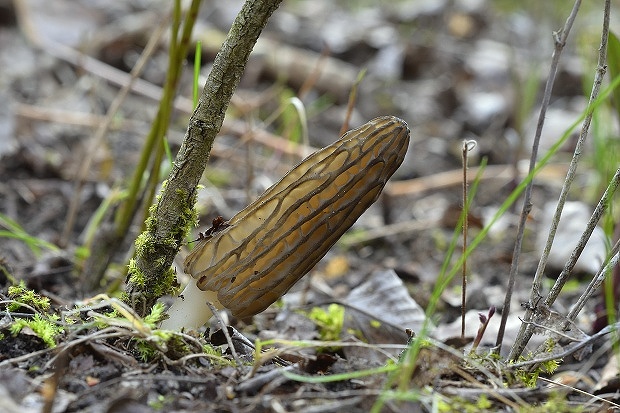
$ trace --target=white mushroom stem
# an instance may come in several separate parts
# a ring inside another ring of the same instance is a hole
[[[187,330],[192,329],[196,330],[206,323],[213,315],[206,302],[210,302],[218,309],[222,309],[223,307],[217,298],[217,293],[212,291],[202,291],[196,285],[195,280],[192,279],[167,312],[170,317],[163,321],[160,328],[168,330],[180,331],[183,328]]]

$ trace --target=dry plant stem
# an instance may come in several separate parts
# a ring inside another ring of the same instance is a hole
[[[582,235],[577,245],[571,254],[568,261],[544,301],[544,305],[548,307],[552,305],[569,277],[574,266],[592,233],[597,223],[607,207],[612,196],[619,184],[619,176],[620,170],[618,170],[614,176],[614,178],[608,187],[603,196],[597,205],[587,225],[586,229]],[[539,294],[535,298],[540,299]]]
[[[227,327],[218,310],[213,303],[207,301],[207,305],[217,320],[223,333],[225,337],[233,358],[237,364],[237,368],[243,364],[242,363],[237,353],[233,343]]]
[[[594,104],[598,97],[606,69],[608,34],[609,36],[610,1],[606,0],[605,4],[600,47],[596,72],[588,106],[581,130],[559,199],[549,232],[548,238],[533,280],[529,303],[524,316],[524,322],[521,326],[516,340],[509,355],[510,360],[516,360],[522,353],[533,333],[533,325],[526,323],[531,321],[536,312],[536,307],[539,303],[542,296],[541,287],[543,274],[559,222],[563,207],[576,172],[588,132],[594,108]],[[572,253],[570,258],[552,289],[544,300],[544,306],[552,305],[567,280],[574,265],[582,251],[594,228],[591,224],[596,217],[595,225],[602,214],[606,206],[602,201],[606,196],[611,186],[611,183],[594,212],[587,229],[582,236],[578,245]],[[576,1],[570,19],[577,11],[580,1]]]
[[[470,142],[464,140],[462,147],[462,167],[463,173],[462,190],[463,216],[462,231],[463,241],[462,252],[465,256],[467,249],[468,215],[468,187],[467,172],[468,154]],[[462,294],[461,301],[462,299],[461,308],[461,337],[464,338],[465,334],[466,323],[465,319],[466,313],[466,298],[467,276],[467,261],[465,257],[462,266]]]
[[[129,279],[124,298],[143,316],[160,296],[171,291],[176,278],[170,269],[173,260],[193,218],[193,209],[196,197],[196,188],[207,163],[214,140],[221,127],[227,107],[242,74],[249,55],[268,19],[282,0],[247,0],[234,22],[226,39],[215,59],[213,66],[200,97],[198,104],[189,120],[189,125],[182,145],[169,175],[167,183],[153,210],[152,219],[147,229],[140,237],[146,247],[136,251],[135,266],[130,268]]]
[[[530,173],[535,169],[541,135],[548,106],[551,98],[551,94],[556,77],[560,58],[567,39],[580,6],[581,1],[577,0],[562,30],[554,35],[555,41],[555,45],[548,77],[545,88],[532,149],[528,172]],[[525,190],[523,204],[518,227],[512,258],[512,262],[502,310],[502,316],[496,342],[496,352],[499,353],[501,349],[507,321],[510,310],[510,305],[518,268],[525,226],[526,221],[532,207],[531,201],[533,184],[533,179],[527,186]]]
[[[595,411],[616,411],[620,408],[620,404],[615,403],[605,398],[604,395],[596,395],[586,391],[582,390],[571,385],[565,384],[559,381],[555,381],[544,377],[539,377],[539,380],[548,385],[546,387],[553,389],[556,388],[564,389],[567,393],[575,392],[591,399],[588,403],[579,406],[584,412],[587,408],[588,404],[592,404],[594,400],[601,402],[602,405],[609,406],[609,410],[604,410],[600,408]]]
[[[325,46],[318,59],[315,66],[312,71],[299,88],[298,97],[300,100],[304,100],[307,95],[312,89],[315,85],[318,80],[320,75],[323,70],[328,58],[330,54],[329,47]]]
[[[610,1],[606,0],[606,7],[601,44],[599,51],[599,59],[593,86],[590,98],[588,112],[584,120],[581,131],[569,169],[564,187],[567,193],[574,176],[588,132],[593,113],[592,105],[598,96],[606,70],[606,59],[609,22],[609,13]],[[571,271],[584,248],[597,223],[610,203],[612,197],[620,182],[620,168],[616,172],[598,203],[577,246],[571,255],[562,272],[545,300],[545,305],[551,306],[559,294]],[[537,278],[534,286],[538,288],[537,294],[539,293],[541,283]],[[556,212],[559,221],[560,213]]]
[[[588,336],[574,344],[566,346],[564,350],[560,353],[553,353],[545,356],[519,362],[511,363],[508,367],[512,369],[516,369],[550,361],[563,359],[571,355],[587,346],[592,345],[597,340],[611,333],[620,329],[620,323],[609,325],[595,334]],[[542,327],[533,323],[529,323],[534,327]]]
[[[620,260],[620,241],[617,241],[610,253],[611,256],[607,263],[596,275],[591,281],[586,289],[570,310],[567,317],[570,321],[574,321],[581,310],[587,301],[589,299],[593,296],[604,281],[607,274],[610,274],[617,265]]]
[[[586,301],[594,294],[605,278],[613,269],[618,261],[618,253],[620,250],[620,241],[617,241],[608,255],[606,262],[593,278],[586,289],[572,308],[567,316],[569,320],[573,321],[584,306]],[[609,204],[614,193],[620,183],[620,169],[618,169],[597,206],[589,222],[586,230],[582,236],[578,245],[570,256],[567,266],[574,263],[578,257],[572,259],[578,249],[583,250],[587,241],[586,234],[589,237],[605,209]],[[548,301],[553,302],[559,293],[566,280],[570,274],[570,269],[567,273],[566,266],[552,288],[545,302],[546,306]]]
[[[366,69],[362,69],[358,74],[357,78],[353,85],[352,85],[347,104],[347,108],[346,112],[345,119],[342,124],[339,136],[341,136],[349,129],[349,125],[353,110],[357,101],[357,97],[359,85],[365,76],[366,72]]]

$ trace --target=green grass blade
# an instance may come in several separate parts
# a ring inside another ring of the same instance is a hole
[[[608,48],[608,66],[609,72],[611,79],[617,79],[620,75],[620,41],[616,35],[611,31],[609,35]],[[612,98],[619,120],[620,118],[620,88],[615,87],[612,94]]]
[[[60,249],[55,245],[46,241],[28,234],[18,223],[5,215],[0,213],[0,226],[6,228],[6,230],[0,230],[0,238],[10,238],[17,239],[25,243],[31,250],[36,257],[40,257],[42,248],[52,251],[57,251]]]

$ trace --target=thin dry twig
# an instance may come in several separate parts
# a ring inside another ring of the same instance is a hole
[[[620,322],[612,325],[609,325],[595,334],[588,336],[584,339],[568,347],[563,351],[559,353],[554,353],[547,356],[519,362],[516,362],[506,366],[514,369],[560,359],[565,358],[571,355],[587,346],[592,344],[595,341],[619,329],[620,327]],[[533,329],[541,326],[535,323],[523,321]]]
[[[466,253],[468,245],[467,243],[469,210],[468,191],[468,153],[475,148],[476,142],[472,140],[464,140],[462,147],[462,171],[463,175],[462,186],[462,200],[464,212],[463,218],[462,229],[463,242],[462,251],[464,257],[462,267],[462,272],[461,276],[462,280],[461,309],[461,338],[465,337],[466,320],[466,303],[467,273],[467,260]]]
[[[462,168],[450,170],[407,180],[388,182],[385,191],[387,195],[393,197],[419,195],[427,191],[444,189],[457,186],[462,184]],[[479,174],[481,182],[493,180],[504,180],[508,182],[514,179],[514,168],[510,165],[487,165],[480,174],[480,167],[469,167],[468,183],[471,183]],[[563,165],[559,164],[547,164],[538,172],[537,177],[539,181],[543,180],[551,185],[556,184],[559,176],[565,176],[567,168]],[[524,167],[519,167],[519,173],[526,175],[528,173]]]
[[[610,1],[606,0],[603,21],[597,68],[585,118],[583,122],[579,138],[576,144],[574,152],[553,219],[546,244],[533,280],[529,303],[523,321],[531,321],[536,313],[536,307],[540,301],[543,272],[551,249],[564,204],[571,184],[575,177],[576,171],[585,143],[593,113],[595,101],[597,100],[606,70],[607,50],[610,14]],[[570,274],[574,262],[570,266],[570,261],[576,261],[586,243],[579,244],[573,252],[570,259],[550,292],[543,301],[548,308],[554,301]],[[508,358],[515,361],[522,353],[533,333],[533,327],[529,324],[523,323]],[[567,35],[578,11],[581,2],[577,0],[562,32],[556,35],[556,51],[561,51],[565,43]],[[501,346],[505,324],[504,318],[508,315],[503,313],[497,345]],[[513,262],[514,274],[511,268],[511,281],[514,285],[513,275],[516,276],[517,263]],[[593,228],[583,233],[582,240],[588,240]],[[596,216],[598,210],[603,215],[600,202],[591,220]],[[509,306],[510,298],[507,293],[507,302]],[[531,205],[528,197],[526,202],[530,205],[528,212]],[[526,217],[522,215],[523,224]],[[505,306],[504,312],[508,313]],[[535,162],[534,156],[531,162]],[[514,258],[518,259],[518,253]]]
[[[339,136],[341,136],[349,129],[349,125],[353,110],[357,102],[358,89],[361,82],[365,76],[367,70],[363,69],[358,74],[356,80],[352,86],[350,91],[347,106],[346,115],[339,132]]]
[[[581,1],[576,0],[572,10],[562,30],[558,33],[554,33],[555,46],[543,97],[531,154],[529,166],[530,173],[534,170],[538,154],[540,140],[547,110],[551,98],[551,94],[558,70],[559,61],[567,39],[578,12]],[[496,350],[499,354],[502,345],[507,321],[510,310],[511,300],[519,264],[520,255],[525,227],[526,222],[532,207],[531,196],[533,185],[533,179],[527,186],[525,190],[523,204],[521,213],[513,252],[512,261],[502,312],[502,316],[496,342]]]
[[[564,285],[568,280],[577,261],[602,215],[609,206],[612,197],[620,184],[620,169],[618,169],[609,184],[593,212],[591,217],[588,222],[584,231],[564,267],[553,286],[544,300],[544,305],[550,307],[555,301]]]
[[[570,310],[567,316],[569,320],[574,321],[579,313],[583,308],[588,300],[593,296],[604,281],[606,276],[612,272],[620,260],[620,240],[618,240],[612,248],[608,256],[608,258],[602,267],[593,278],[585,290]]]
[[[227,326],[222,317],[220,313],[212,302],[206,302],[209,308],[217,320],[220,326],[221,330],[225,337],[230,350],[234,360],[235,360],[237,367],[241,366],[242,362],[237,353],[233,342],[228,330]]]
[[[599,396],[582,390],[573,386],[569,386],[565,384],[542,377],[539,377],[539,381],[540,380],[547,383],[551,389],[558,388],[563,388],[571,392],[575,392],[589,397],[595,400],[603,403],[612,407],[616,409],[620,409],[620,404],[615,403],[612,401]],[[586,405],[582,405],[581,408],[586,409]]]

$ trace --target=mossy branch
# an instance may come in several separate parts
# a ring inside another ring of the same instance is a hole
[[[283,0],[247,0],[238,14],[220,51],[215,58],[212,70],[206,82],[197,106],[189,120],[189,125],[182,144],[167,181],[151,210],[146,229],[137,239],[135,257],[130,263],[127,287],[123,298],[139,315],[145,315],[160,296],[172,290],[175,281],[175,275],[171,268],[171,264],[185,236],[195,221],[194,206],[196,198],[196,188],[207,163],[214,140],[221,127],[228,104],[245,68],[249,55],[268,19]]]

